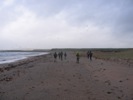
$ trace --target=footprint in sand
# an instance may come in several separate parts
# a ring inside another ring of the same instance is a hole
[[[28,95],[30,93],[25,93]]]
[[[110,80],[108,80],[103,83],[107,84],[106,83],[109,85],[111,85],[111,84]]]
[[[120,87],[112,86],[116,89],[118,89]]]
[[[36,88],[34,86],[31,88]]]
[[[107,92],[107,94],[112,94],[112,92]]]
[[[121,80],[118,82],[122,83],[124,81]]]
[[[59,87],[60,86],[63,84],[59,83]]]
[[[128,78],[125,80],[130,80]]]
[[[113,91],[116,89],[111,89]]]
[[[6,77],[4,80],[8,82],[14,79],[11,77]]]
[[[5,94],[5,92],[0,92],[0,94]]]
[[[117,98],[120,99],[122,98],[118,96]]]
[[[61,95],[58,94],[55,96],[59,97]]]
[[[66,89],[63,91],[67,92],[69,90]]]
[[[72,76],[75,77],[75,75]]]
[[[15,74],[12,75],[15,76]]]
[[[82,80],[83,83],[86,81]]]
[[[122,93],[124,92],[122,90],[118,90]]]
[[[95,80],[97,82],[100,80]]]
[[[74,84],[73,87],[76,87]]]
[[[88,90],[87,89],[86,94],[93,94]]]

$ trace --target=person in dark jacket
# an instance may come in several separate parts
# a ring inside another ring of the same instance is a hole
[[[90,56],[90,60],[92,60],[93,53],[90,51],[89,56]]]
[[[55,51],[54,56],[54,62],[56,62],[57,54]]]
[[[88,60],[90,57],[90,52],[88,50],[87,54]]]
[[[66,52],[65,51],[64,55],[65,61],[67,56]]]
[[[77,63],[79,63],[79,60],[80,56],[78,52],[77,53],[76,55],[77,59]]]

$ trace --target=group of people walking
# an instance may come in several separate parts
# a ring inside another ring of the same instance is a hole
[[[55,51],[54,56],[54,61],[55,63],[58,56],[60,60],[63,60],[63,55],[65,60],[66,60],[67,54],[65,51],[64,53],[62,52],[56,53]],[[92,55],[94,54],[90,51],[88,51],[87,54],[88,59],[91,60],[92,60]],[[76,54],[76,59],[77,57],[76,61],[77,59],[77,63],[79,63],[80,55],[78,51]]]
[[[88,51],[87,54],[88,59],[92,60],[92,55],[94,54],[90,51]]]
[[[90,51],[88,51],[87,54],[88,59],[92,60],[92,55],[94,54]],[[78,51],[76,54],[77,59],[77,63],[79,63],[80,55]]]
[[[57,56],[58,56],[60,60],[63,60],[63,55],[65,60],[66,60],[67,55],[65,51],[65,53],[61,52],[57,53],[55,51],[54,56],[54,62],[56,62]]]

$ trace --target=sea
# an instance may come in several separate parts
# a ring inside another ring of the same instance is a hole
[[[48,54],[48,52],[0,52],[0,64],[2,64],[14,62],[19,60],[26,59],[26,58],[35,56],[44,55]]]

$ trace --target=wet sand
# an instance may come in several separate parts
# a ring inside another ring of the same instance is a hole
[[[55,63],[52,55],[49,55],[34,57],[28,59],[13,63],[9,64],[0,65],[0,100],[133,100],[133,66],[131,63],[130,65],[122,62],[109,61],[98,59],[94,59],[90,61],[85,57],[81,57],[80,60],[80,64],[76,63],[76,58],[74,54],[75,53],[69,52],[68,55],[67,59],[62,61],[59,58]]]

